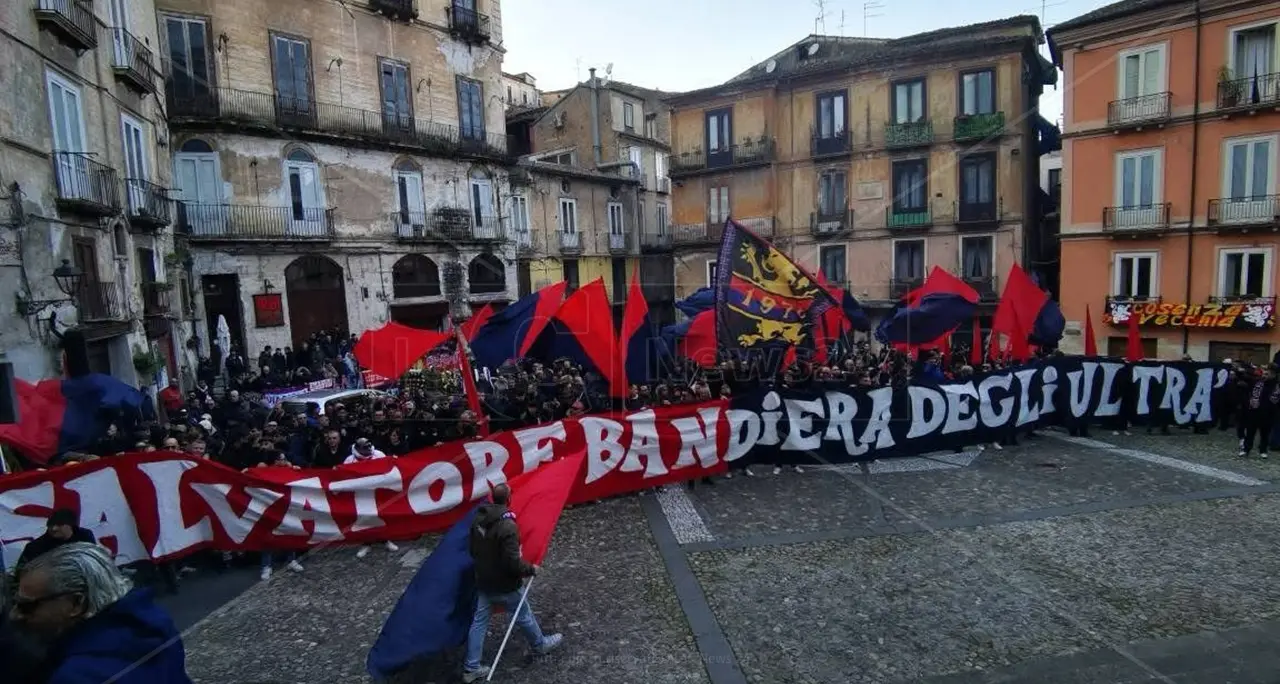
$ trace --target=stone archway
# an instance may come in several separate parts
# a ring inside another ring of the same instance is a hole
[[[498,257],[489,253],[483,253],[473,258],[468,267],[468,289],[470,294],[493,294],[505,292],[506,287],[505,263]]]
[[[286,293],[289,321],[294,348],[298,348],[315,332],[336,330],[344,336],[349,333],[343,268],[328,257],[316,255],[305,255],[296,259],[285,269]]]

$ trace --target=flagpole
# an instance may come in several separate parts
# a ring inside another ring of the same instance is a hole
[[[517,621],[518,616],[526,602],[527,595],[534,579],[531,577],[529,581],[525,586],[521,594],[516,610],[512,613],[506,633],[487,676],[485,682],[491,681],[493,677],[502,654],[510,638]]]

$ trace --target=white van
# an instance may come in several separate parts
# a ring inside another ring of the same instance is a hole
[[[319,414],[325,414],[333,404],[372,400],[378,398],[391,398],[390,394],[379,390],[369,389],[328,389],[306,392],[291,396],[279,403],[290,413],[305,413],[309,407],[316,407]]]

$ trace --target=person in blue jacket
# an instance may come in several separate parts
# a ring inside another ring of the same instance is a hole
[[[133,588],[129,580],[117,569],[106,549],[94,544],[80,542],[63,545],[36,558],[23,569],[10,617],[18,627],[33,634],[48,645],[47,658],[34,682],[48,684],[99,684],[110,681],[116,684],[192,684],[185,670],[185,654],[180,634],[167,612],[153,601],[150,590]]]

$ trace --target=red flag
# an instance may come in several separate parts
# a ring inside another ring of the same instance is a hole
[[[950,368],[951,360],[951,332],[946,334],[939,340],[938,347],[944,369]]]
[[[1138,325],[1140,303],[1134,302],[1130,304],[1130,311],[1128,321],[1128,336],[1126,350],[1126,360],[1130,362],[1137,362],[1143,360],[1144,356],[1141,337]]]
[[[420,359],[449,338],[449,334],[413,328],[394,322],[389,322],[379,329],[367,331],[361,336],[353,350],[354,355],[362,367],[384,377],[398,379]]]
[[[1021,323],[1015,319],[1016,328],[1010,338],[1010,353],[1013,360],[1019,362],[1025,362],[1031,359],[1031,352],[1028,340],[1028,332],[1021,327]]]
[[[630,380],[625,372],[631,338],[643,327],[648,311],[647,302],[644,297],[639,278],[638,268],[633,274],[624,310],[620,335],[618,340],[617,367],[615,371],[627,384]]]
[[[456,333],[458,362],[469,409],[475,414],[481,437],[487,438],[489,434],[489,423],[487,415],[483,411],[470,360],[469,350],[466,343],[466,339],[462,329],[458,326]]]
[[[1088,304],[1086,304],[1086,311],[1084,335],[1085,335],[1084,346],[1084,354],[1089,357],[1096,357],[1098,352],[1096,342],[1095,335],[1091,318],[1091,313]]]
[[[715,313],[715,308],[702,312],[694,317],[684,337],[677,341],[677,350],[679,354],[692,360],[702,367],[707,368],[712,368],[716,366],[718,347]]]
[[[1015,330],[1025,337],[1030,334],[1033,325],[1049,296],[1037,286],[1034,280],[1018,265],[1014,264],[1011,269],[993,320],[992,329],[1007,335],[1013,335]]]
[[[949,272],[937,266],[934,266],[921,287],[907,294],[907,300],[909,304],[913,304],[920,298],[928,294],[941,293],[960,295],[970,302],[978,303],[979,298],[977,291],[970,285]]]
[[[580,482],[585,458],[585,452],[578,452],[513,478],[509,483],[512,493],[508,508],[514,513],[520,533],[522,557],[531,564],[540,564],[545,557],[550,541],[559,518],[574,486]]]
[[[627,388],[625,370],[619,373],[617,336],[613,324],[613,315],[603,280],[598,278],[568,296],[555,315],[570,331],[586,356],[609,382],[611,397],[625,397]]]
[[[472,317],[465,321],[460,326],[468,342],[474,340],[475,336],[484,325],[494,314],[491,304],[487,304],[478,311],[474,313]]]
[[[981,365],[983,357],[982,346],[982,335],[980,321],[975,317],[973,321],[973,327],[970,353],[969,364],[975,368]]]

